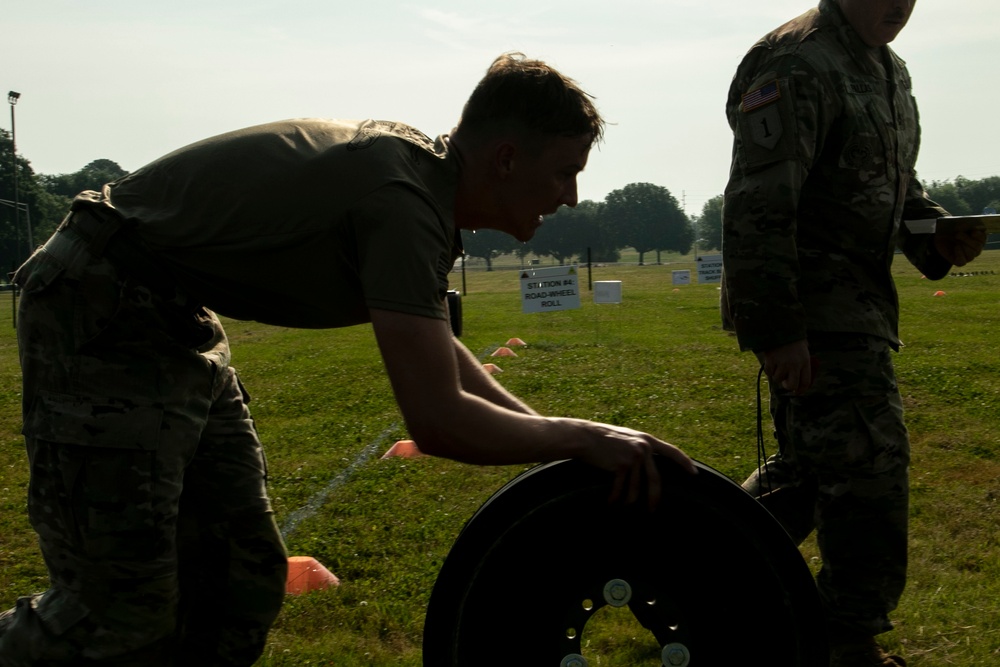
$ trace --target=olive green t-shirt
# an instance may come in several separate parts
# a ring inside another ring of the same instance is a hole
[[[346,326],[369,321],[369,307],[445,319],[443,300],[448,287],[448,274],[461,251],[452,212],[458,169],[444,136],[434,141],[411,127],[396,122],[295,119],[251,127],[206,139],[175,151],[106,186],[105,195],[151,250],[158,256],[187,295],[222,315],[283,326],[317,328]]]

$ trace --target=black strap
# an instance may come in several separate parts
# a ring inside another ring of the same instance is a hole
[[[764,440],[763,427],[761,385],[761,381],[764,371],[764,365],[762,362],[757,376],[756,391],[756,397],[757,421],[756,428],[757,450],[757,460],[758,480],[763,474],[767,489],[766,493],[772,492],[770,480],[767,469],[767,457]],[[763,495],[763,485],[759,485],[761,495]]]

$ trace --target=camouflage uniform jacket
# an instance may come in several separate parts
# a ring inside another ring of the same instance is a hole
[[[807,338],[807,332],[850,332],[878,336],[898,345],[898,302],[890,268],[896,246],[930,279],[946,276],[950,266],[933,248],[932,234],[912,235],[900,221],[939,217],[946,213],[928,198],[914,175],[920,136],[918,113],[905,63],[888,47],[872,48],[864,44],[832,0],[822,0],[818,6],[770,33],[751,48],[735,74],[727,102],[727,116],[735,136],[731,176],[725,192],[723,256],[729,300],[741,349],[762,351]]]

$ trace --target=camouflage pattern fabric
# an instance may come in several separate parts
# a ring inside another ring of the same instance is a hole
[[[927,198],[914,172],[920,138],[917,109],[904,63],[888,48],[867,48],[830,0],[823,0],[817,8],[772,32],[752,48],[739,67],[729,93],[726,110],[734,135],[734,154],[724,202],[723,253],[729,304],[741,349],[766,350],[806,338],[806,331],[863,332],[898,342],[898,303],[890,268],[897,245],[928,278],[944,277],[951,267],[933,249],[933,235],[912,235],[900,219],[936,218],[946,212]]]
[[[214,334],[196,350],[176,338],[176,306],[121,275],[106,260],[93,258],[80,237],[66,224],[16,273],[23,294],[17,326],[24,381],[24,430],[31,470],[28,509],[51,579],[47,592],[22,598],[0,622],[0,665],[251,665],[261,653],[269,629],[283,601],[287,560],[266,492],[263,451],[245,402],[249,400],[231,367],[228,341],[216,316],[204,310],[189,315]]]
[[[897,246],[929,279],[943,278],[951,267],[933,248],[933,235],[912,235],[901,220],[936,218],[946,212],[928,199],[914,172],[920,140],[918,113],[905,63],[890,49],[866,47],[832,0],[821,0],[818,6],[760,39],[740,63],[729,92],[726,110],[734,135],[733,159],[723,211],[723,254],[727,303],[741,349],[762,352],[804,339],[819,362],[819,377],[806,393],[794,396],[771,387],[771,410],[780,447],[763,480],[757,472],[744,485],[767,505],[798,542],[816,528],[824,565],[818,581],[834,629],[872,635],[892,628],[887,615],[895,607],[905,584],[908,442],[890,356],[898,344],[898,301],[890,270]]]
[[[823,563],[817,581],[834,633],[873,635],[893,628],[887,614],[896,607],[905,585],[907,560],[908,481],[909,444],[893,370],[890,344],[881,338],[862,336],[817,336],[810,341],[810,349],[817,358],[819,371],[813,387],[798,396],[770,385],[770,409],[780,450],[742,484],[747,491],[759,498],[799,544],[815,529]]]

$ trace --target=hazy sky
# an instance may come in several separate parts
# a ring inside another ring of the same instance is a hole
[[[292,117],[378,118],[408,122],[432,136],[451,130],[465,100],[495,55],[515,49],[552,63],[597,97],[598,107],[612,124],[580,180],[580,199],[602,200],[608,192],[636,181],[666,186],[695,215],[708,198],[721,193],[727,179],[731,141],[723,104],[736,65],[757,37],[812,6],[808,0],[619,0],[597,3],[586,0],[383,2],[218,0],[6,0],[0,10],[0,86],[23,93],[16,110],[17,148],[39,174],[72,173],[94,159],[109,158],[130,171],[186,143],[243,126]],[[995,0],[923,0],[893,47],[909,64],[922,117],[924,139],[917,171],[924,182],[964,176],[975,179],[1000,174],[1000,4]],[[0,117],[0,126],[10,130],[9,107]]]

